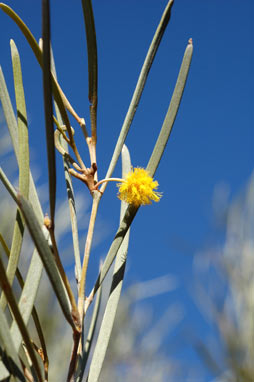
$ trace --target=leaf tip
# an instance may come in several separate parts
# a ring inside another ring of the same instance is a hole
[[[18,50],[14,40],[12,39],[10,39],[10,46],[12,55],[19,55],[18,52]]]

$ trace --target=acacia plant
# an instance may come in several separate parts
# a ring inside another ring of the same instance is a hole
[[[46,272],[53,291],[62,311],[62,319],[67,321],[72,329],[72,350],[69,364],[66,368],[67,381],[82,381],[85,374],[88,382],[98,381],[109,340],[120,296],[124,274],[128,245],[129,229],[141,205],[146,205],[160,200],[161,194],[157,191],[158,183],[153,178],[162,156],[173,126],[183,93],[191,61],[193,46],[190,38],[185,51],[173,94],[163,123],[146,168],[132,168],[128,150],[124,143],[141,97],[147,77],[164,32],[169,22],[173,0],[168,2],[157,27],[143,65],[105,177],[99,180],[97,175],[100,165],[96,158],[97,127],[97,50],[94,18],[91,0],[82,0],[87,44],[88,74],[88,96],[90,104],[90,126],[86,125],[85,119],[77,114],[58,82],[50,39],[50,13],[49,0],[42,0],[42,38],[38,43],[27,26],[9,5],[0,3],[1,10],[16,23],[30,46],[42,70],[48,169],[49,201],[50,211],[48,216],[42,209],[35,184],[30,170],[28,124],[19,53],[14,41],[10,42],[16,102],[16,111],[12,106],[2,71],[0,71],[0,96],[3,110],[17,160],[19,172],[19,183],[17,191],[2,169],[0,173],[1,181],[17,205],[16,215],[10,249],[1,233],[1,243],[8,260],[0,258],[0,280],[2,291],[0,303],[0,348],[1,352],[0,373],[1,380],[22,381],[48,381],[48,372],[51,360],[48,359],[46,343],[35,306],[35,301],[39,287],[43,268]],[[86,286],[87,273],[97,211],[109,181],[117,181],[121,201],[120,224],[91,291],[87,291]],[[56,150],[61,154],[63,161],[62,174],[65,178],[71,221],[77,295],[72,289],[64,267],[55,234],[56,178]],[[81,256],[72,177],[76,177],[86,186],[83,191],[89,193],[92,200],[92,206],[83,257]],[[101,286],[113,262],[112,285],[97,338],[88,362],[98,316]],[[22,243],[26,228],[34,245],[34,249],[25,281],[22,276],[19,265],[22,261]],[[91,162],[86,164],[80,153],[74,134],[75,127],[82,129]],[[96,295],[89,331],[86,337],[83,329],[87,312]],[[27,326],[30,316],[34,321],[40,343],[36,343],[29,332]],[[122,152],[122,178],[112,178],[117,161]],[[16,276],[22,291],[18,302],[13,292],[13,282]],[[70,126],[69,115],[75,118],[77,127]]]

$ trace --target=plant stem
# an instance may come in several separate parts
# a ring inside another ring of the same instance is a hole
[[[58,121],[54,115],[53,116],[53,120],[57,128],[57,129],[61,134],[65,141],[69,144],[70,144],[70,140],[69,139],[66,135],[63,129],[58,122]]]
[[[79,288],[78,301],[78,315],[80,318],[80,326],[82,331],[83,326],[84,314],[83,315],[84,309],[85,291],[86,277],[91,248],[92,241],[94,230],[95,221],[96,219],[99,202],[101,198],[101,193],[95,190],[92,195],[93,195],[93,201],[92,208],[87,235],[84,256],[81,277]],[[67,380],[67,382],[74,382],[74,376],[78,353],[82,357],[81,336],[81,332],[73,332],[73,347],[69,369]]]
[[[94,163],[95,164],[97,168],[96,151],[96,143],[92,137],[87,137],[86,140],[88,146],[90,158],[91,165],[92,167]],[[97,182],[98,180],[98,172],[96,171],[94,175],[94,181]]]
[[[89,259],[90,254],[95,222],[98,208],[99,202],[101,198],[101,194],[97,191],[93,191],[93,201],[91,214],[86,241],[84,256],[82,268],[81,278],[79,291],[78,302],[78,310],[82,321],[83,323],[83,312],[85,296],[85,291],[86,277]]]
[[[64,270],[59,254],[55,238],[55,235],[53,230],[50,226],[49,228],[50,238],[51,238],[56,264],[63,282],[67,292],[72,309],[72,315],[74,322],[75,326],[79,332],[80,329],[81,331],[81,326],[76,303],[70,284],[67,276]]]
[[[72,140],[70,144],[73,151],[74,152],[77,159],[79,163],[81,168],[84,169],[86,169],[86,167],[80,155],[74,140]]]
[[[74,382],[74,376],[76,364],[78,351],[79,342],[80,342],[81,333],[76,331],[77,332],[73,332],[73,347],[70,364],[69,367],[67,379],[67,382]]]
[[[96,190],[98,189],[98,185],[99,186],[103,183],[112,181],[119,182],[124,182],[125,180],[121,178],[107,178],[103,179],[96,183],[96,185],[94,187],[95,191]]]

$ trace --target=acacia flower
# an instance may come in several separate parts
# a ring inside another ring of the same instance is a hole
[[[151,204],[151,200],[158,202],[162,196],[160,192],[155,191],[158,187],[158,182],[153,180],[153,179],[145,169],[141,168],[134,168],[129,172],[121,182],[122,183],[116,184],[119,188],[119,192],[118,197],[120,199],[136,206]]]
[[[119,187],[119,191],[118,198],[124,201],[137,207],[141,205],[145,205],[150,204],[152,200],[157,202],[161,199],[162,194],[154,190],[158,189],[158,182],[153,180],[153,179],[145,169],[141,168],[135,168],[128,172],[124,179],[118,178],[109,178],[103,179],[96,183],[93,190],[97,190],[102,183],[114,181],[121,182],[116,185]]]

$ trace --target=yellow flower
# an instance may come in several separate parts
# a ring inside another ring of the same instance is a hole
[[[136,206],[151,204],[151,200],[158,202],[162,196],[161,193],[155,191],[158,187],[158,182],[153,180],[153,179],[144,168],[135,168],[129,172],[121,183],[117,184],[119,188],[119,192],[118,197],[120,199]]]

